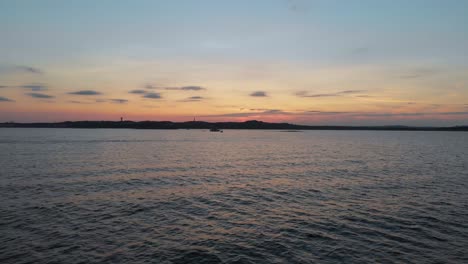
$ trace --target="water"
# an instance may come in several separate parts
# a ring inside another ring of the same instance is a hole
[[[0,129],[0,263],[300,263],[468,263],[468,133],[444,132],[312,131],[293,133],[270,131],[227,131],[220,133],[192,130],[173,131],[41,129]]]

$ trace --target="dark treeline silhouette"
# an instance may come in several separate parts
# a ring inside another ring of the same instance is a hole
[[[31,128],[110,128],[117,129],[121,128],[142,129],[208,129],[212,128],[225,129],[259,129],[282,130],[375,130],[398,131],[468,131],[468,126],[438,127],[420,127],[398,126],[314,126],[298,125],[286,123],[271,123],[253,120],[244,122],[214,122],[194,121],[182,122],[160,121],[142,121],[138,122],[130,121],[72,121],[52,123],[16,123],[12,122],[4,123],[0,123],[0,127]]]

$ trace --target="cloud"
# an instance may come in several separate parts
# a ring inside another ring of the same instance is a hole
[[[183,86],[185,87],[180,87],[180,90],[188,91],[190,90],[195,91],[206,90],[206,88],[199,86]]]
[[[147,93],[147,91],[139,89],[135,89],[137,90],[133,90],[129,91],[129,93],[134,94],[143,94]]]
[[[400,117],[410,117],[433,116],[460,116],[468,115],[468,111],[452,112],[421,112],[399,113],[391,113],[385,112],[381,113],[363,112],[350,112],[344,111],[340,112],[332,111],[320,111],[316,110],[304,111],[285,111],[277,109],[272,109],[259,112],[244,112],[230,113],[215,115],[204,116],[207,117],[251,117],[253,118],[261,116],[279,115],[296,116],[296,117],[317,116],[334,116],[357,117],[362,117],[377,118],[381,117],[385,118]]]
[[[0,102],[16,102],[14,100],[4,97],[0,96]]]
[[[40,74],[40,75],[44,74],[43,71],[35,67],[27,66],[18,66],[15,68],[23,72],[35,74]]]
[[[433,75],[438,73],[439,71],[439,70],[431,68],[418,68],[420,69],[415,69],[406,74],[400,76],[400,78],[405,79],[415,79]]]
[[[0,65],[0,74],[7,73],[17,74],[18,73],[23,74],[27,74],[42,75],[45,73],[40,69],[35,67],[23,65],[16,66],[14,65]]]
[[[186,91],[197,91],[206,90],[206,88],[199,86],[192,85],[190,86],[172,87],[160,87],[150,84],[148,84],[143,87],[146,89],[162,89],[167,90]],[[136,89],[135,91],[137,91]],[[138,91],[140,91],[139,89]]]
[[[333,93],[317,94],[310,94],[306,91],[302,91],[296,92],[296,96],[301,97],[309,97],[313,98],[326,97],[335,97],[352,94],[356,94],[366,92],[366,90],[346,90],[337,92]]]
[[[88,96],[89,95],[99,95],[103,94],[97,91],[91,90],[80,90],[82,91],[71,92],[68,94],[77,95],[84,95]]]
[[[445,116],[450,115],[468,115],[468,112],[462,112],[464,111],[458,112],[419,112],[397,113],[388,113],[384,112],[384,113],[361,112],[343,112],[311,111],[305,111],[307,112],[296,113],[299,115],[303,115],[308,113],[314,115],[349,115],[359,117],[406,117],[417,116],[440,115]]]
[[[361,116],[374,117],[396,117],[400,116],[404,117],[419,116],[429,116],[433,115],[437,116],[441,116],[462,115],[468,115],[468,111],[463,111],[459,112],[422,112],[402,113],[358,113],[357,115]]]
[[[68,100],[68,103],[79,104],[92,104],[89,102],[83,102],[74,100],[70,100],[69,102]]]
[[[12,86],[0,85],[0,88],[20,88],[29,89],[32,91],[43,91],[48,90],[48,87],[46,85],[37,83],[33,83],[33,84],[22,85],[18,86]]]
[[[29,93],[25,94],[28,95],[34,98],[47,99],[53,98],[55,97],[50,95],[39,93]]]
[[[323,115],[344,114],[349,114],[352,112],[333,112],[311,111],[303,111],[293,112],[285,111],[278,109],[259,109],[257,110],[262,110],[264,111],[252,112],[245,112],[231,113],[216,115],[208,116],[211,117],[254,117],[261,116],[278,115],[297,116],[318,115]],[[253,110],[255,109],[250,109]]]
[[[167,90],[173,90],[190,91],[195,91],[206,90],[206,88],[199,86],[184,86],[180,87],[168,87],[164,89]]]
[[[277,109],[271,109],[269,110],[263,111],[262,114],[283,114],[287,115],[291,113],[287,112]]]
[[[155,86],[150,84],[148,84],[143,87],[146,89],[156,89],[159,88]]]
[[[250,95],[250,96],[255,97],[266,97],[268,96],[266,92],[262,91],[254,91],[256,92],[252,92]]]
[[[347,90],[343,91],[337,93],[339,94],[353,94],[366,92],[366,90]]]
[[[260,113],[247,112],[245,113],[231,113],[215,115],[210,115],[204,117],[244,117],[257,116],[262,114]]]
[[[161,93],[148,93],[144,95],[143,98],[156,99],[160,99],[162,98],[160,94]]]
[[[272,109],[258,108],[253,108],[248,110],[253,111],[281,111],[277,109]]]
[[[278,115],[294,115],[294,113],[292,112],[288,112],[278,109],[265,109],[264,111],[254,112],[245,112],[231,113],[216,115],[206,116],[209,117],[244,117],[259,116]]]
[[[205,98],[201,96],[193,96],[191,97],[190,97],[186,99],[179,101],[182,102],[195,102],[204,100]]]
[[[126,99],[111,99],[109,100],[113,103],[124,104],[128,102],[128,100]]]
[[[310,95],[305,92],[299,92],[295,94],[300,97],[331,97],[340,96],[340,94],[316,94]]]
[[[356,112],[337,111],[323,111],[312,110],[308,111],[298,112],[297,115],[343,115],[356,114]]]
[[[40,84],[28,84],[30,85],[26,85],[18,86],[21,88],[30,89],[32,91],[44,91],[48,89],[47,86]]]

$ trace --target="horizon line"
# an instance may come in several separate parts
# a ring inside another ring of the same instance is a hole
[[[134,123],[151,122],[155,122],[163,123],[161,122],[178,123],[207,123],[211,124],[216,123],[233,123],[240,124],[250,122],[255,122],[269,124],[282,124],[298,126],[307,127],[338,127],[361,128],[359,127],[380,128],[391,127],[395,128],[399,127],[404,128],[447,128],[468,127],[468,124],[463,124],[448,126],[412,126],[396,124],[378,125],[329,125],[331,124],[323,125],[309,125],[293,123],[285,122],[267,122],[260,120],[255,119],[243,121],[214,121],[192,120],[182,121],[160,120],[140,120],[142,121],[125,120],[74,120],[47,122],[40,121],[36,122],[18,122],[12,121],[0,122],[0,124],[17,124],[21,125],[36,124],[40,124],[44,125],[49,124],[72,123],[87,122],[106,122],[121,123],[130,122]]]

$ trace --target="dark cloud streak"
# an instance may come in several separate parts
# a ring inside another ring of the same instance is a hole
[[[27,95],[34,98],[45,99],[55,98],[55,96],[47,95],[48,94],[36,93],[28,93],[25,95]]]
[[[128,92],[131,94],[143,94],[147,93],[147,91],[139,89],[135,89],[137,90],[132,90]]]
[[[150,84],[148,84],[143,87],[146,89],[156,89],[159,88],[155,86]]]
[[[203,100],[205,99],[207,99],[201,96],[193,96],[186,99],[178,101],[181,102],[198,102]]]
[[[146,89],[150,89],[155,90],[153,89],[164,90],[183,91],[198,91],[207,90],[206,88],[199,86],[192,85],[188,86],[174,87],[159,87],[154,85],[148,84],[143,87]]]
[[[23,72],[35,74],[38,74],[41,75],[45,73],[41,70],[35,67],[27,66],[17,66],[16,68],[21,71]]]
[[[0,96],[0,102],[16,102],[14,100],[4,97]]]
[[[256,92],[252,92],[251,94],[248,94],[253,97],[266,97],[268,96],[266,92],[262,91],[254,91]]]
[[[154,99],[160,99],[163,97],[159,94],[161,93],[148,93],[144,95],[143,94],[143,98]]]
[[[80,90],[82,91],[71,92],[68,94],[75,95],[83,95],[87,96],[92,95],[99,95],[103,94],[97,91],[91,90]]]
[[[197,91],[206,90],[206,88],[199,86],[184,86],[180,87],[168,87],[163,89],[168,90],[172,90],[189,91]]]
[[[47,86],[40,84],[28,84],[30,85],[26,85],[18,86],[21,88],[30,89],[32,91],[43,91],[48,90]]]
[[[129,102],[129,100],[125,99],[111,99],[109,100],[113,103],[122,104],[124,104]]]

